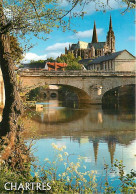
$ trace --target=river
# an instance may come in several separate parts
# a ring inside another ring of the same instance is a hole
[[[70,155],[70,161],[77,162],[77,158],[80,156],[84,157],[83,165],[84,164],[87,170],[97,170],[97,177],[99,181],[104,175],[104,164],[108,164],[110,168],[116,160],[114,159],[122,160],[125,166],[125,173],[129,173],[131,169],[134,169],[136,165],[136,152],[135,123],[135,114],[134,107],[120,107],[104,108],[100,105],[79,105],[76,102],[71,105],[61,102],[57,100],[50,100],[43,102],[37,104],[43,104],[43,108],[39,108],[36,112],[34,109],[28,109],[27,112],[28,117],[24,117],[26,132],[24,133],[25,139],[29,142],[33,137],[34,141],[34,146],[32,147],[37,149],[33,153],[39,160],[40,165],[44,165],[44,159],[47,158],[52,161],[55,157],[55,152],[54,152],[51,144],[54,143],[59,146],[66,145],[66,150]],[[114,186],[116,186],[117,182],[112,180],[118,179],[116,175],[110,172],[109,178],[111,183],[112,181]],[[58,173],[64,170],[62,166]]]

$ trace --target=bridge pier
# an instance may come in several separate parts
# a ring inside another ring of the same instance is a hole
[[[92,87],[91,85],[89,89],[91,89],[89,91],[91,102],[89,103],[94,104],[102,104],[102,92],[103,88],[102,85],[92,85]]]

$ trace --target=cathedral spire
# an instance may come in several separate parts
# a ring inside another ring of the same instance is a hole
[[[110,19],[109,30],[112,30],[112,19],[110,14]]]
[[[109,140],[108,145],[108,151],[110,152],[111,164],[112,165],[113,165],[114,157],[114,155],[116,147],[116,142],[112,140]]]
[[[95,165],[97,163],[97,159],[98,153],[99,144],[98,140],[94,140],[93,143],[94,156],[95,160]]]
[[[110,17],[109,30],[107,34],[107,42],[106,40],[108,48],[108,50],[109,48],[108,53],[112,53],[115,52],[115,39],[114,32],[112,28],[112,19],[110,14]]]
[[[92,39],[92,43],[97,43],[98,41],[97,35],[96,26],[95,22],[94,22],[93,35]]]

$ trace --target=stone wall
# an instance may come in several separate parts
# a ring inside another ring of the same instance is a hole
[[[115,60],[115,71],[136,71],[136,59],[134,59],[134,57],[126,51],[125,51],[121,53],[122,54],[118,56]]]

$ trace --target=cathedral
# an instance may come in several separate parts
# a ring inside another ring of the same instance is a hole
[[[96,26],[95,21],[94,23],[93,34],[92,38],[92,42],[90,43],[85,42],[81,41],[77,41],[79,42],[76,44],[69,45],[69,49],[65,48],[65,54],[67,54],[69,52],[73,53],[76,58],[79,56],[83,59],[87,59],[94,58],[115,52],[115,39],[114,32],[112,28],[112,20],[110,15],[110,17],[109,30],[107,34],[106,41],[107,42],[98,42],[98,40]]]

